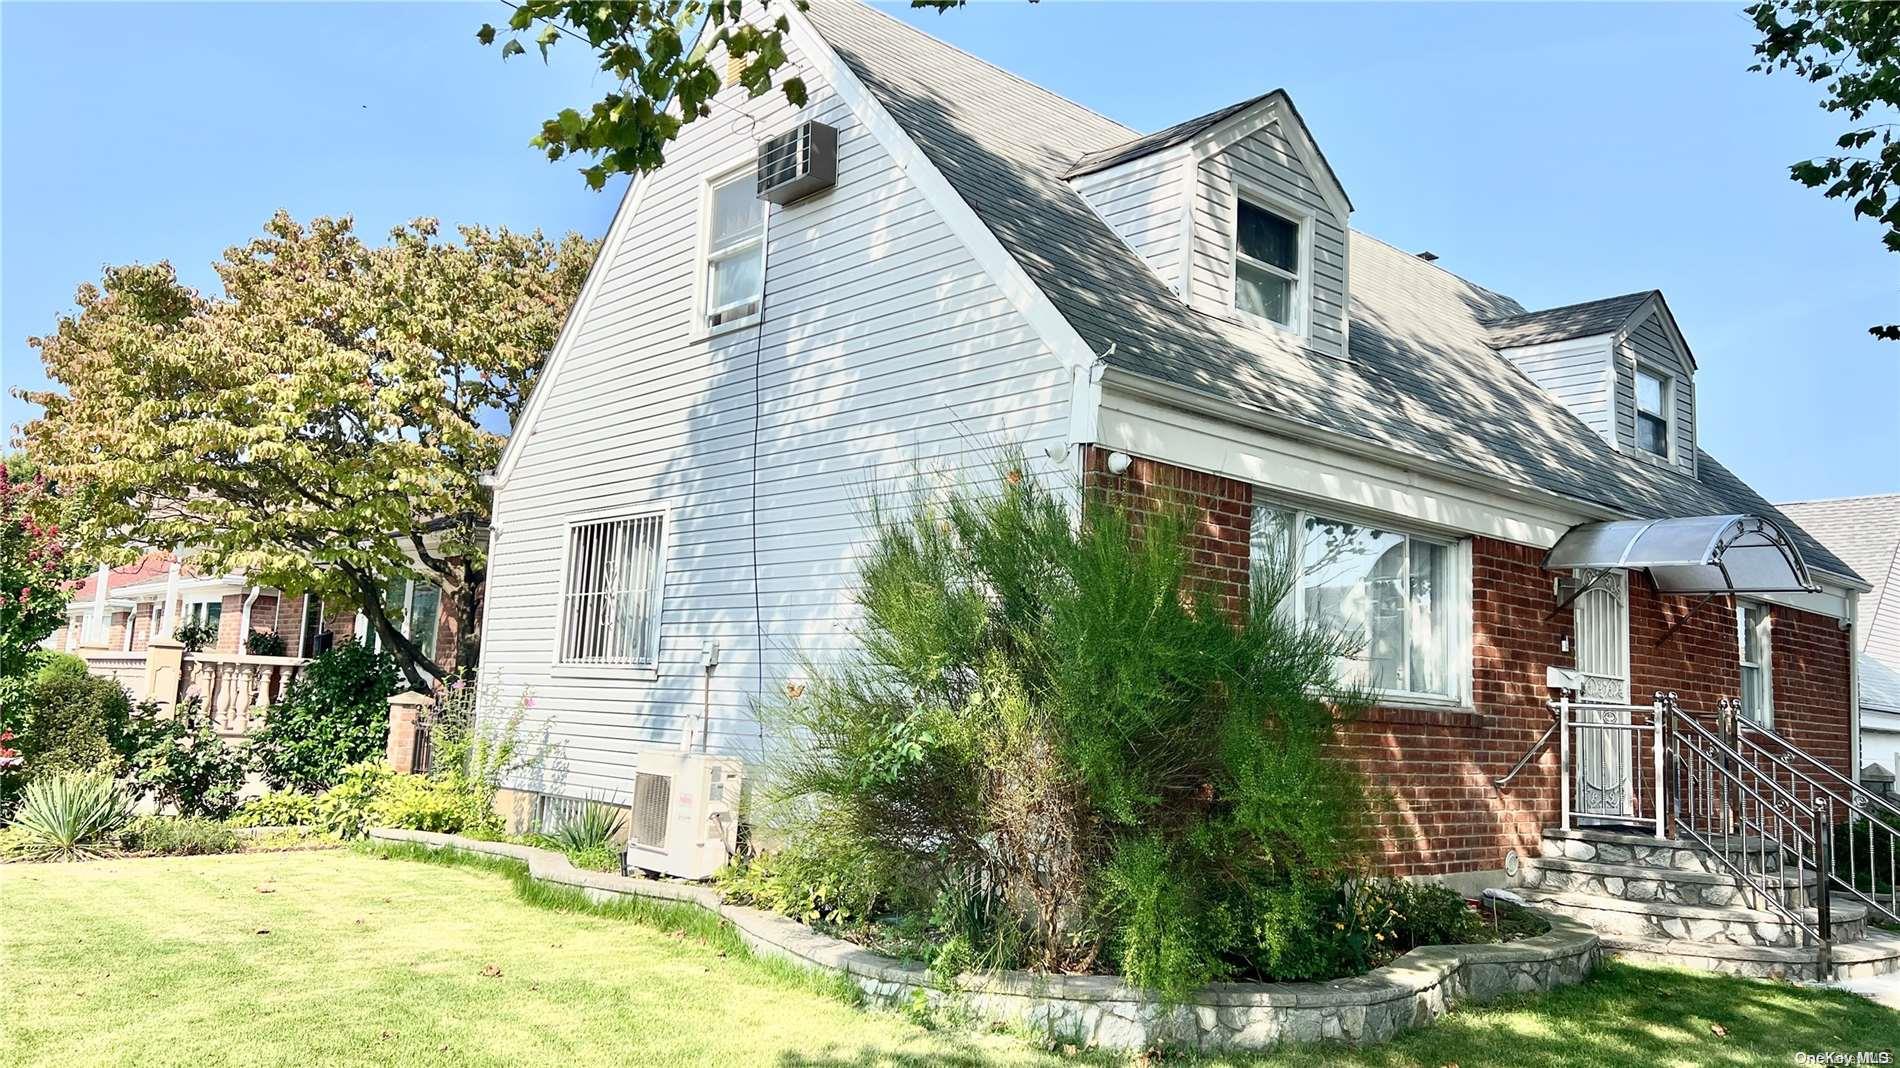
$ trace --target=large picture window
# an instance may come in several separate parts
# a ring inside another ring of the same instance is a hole
[[[706,186],[704,214],[702,297],[704,324],[708,330],[729,327],[751,321],[761,311],[764,277],[764,235],[766,203],[758,198],[754,171],[750,167]]]
[[[1392,695],[1454,700],[1464,697],[1469,609],[1464,600],[1463,550],[1455,543],[1263,503],[1254,509],[1251,550],[1254,565],[1276,567],[1287,561],[1297,574],[1294,586],[1280,610],[1298,622],[1342,632],[1361,643],[1358,655],[1340,663],[1343,680]]]
[[[664,546],[664,516],[656,512],[642,515],[576,523],[569,528],[562,598],[562,619],[558,661],[563,664],[653,668],[657,663]]]

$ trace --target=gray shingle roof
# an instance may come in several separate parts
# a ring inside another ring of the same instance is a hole
[[[1525,313],[1520,304],[1363,234],[1351,234],[1352,324],[1347,360],[1265,346],[1247,329],[1187,307],[1097,216],[1063,178],[1081,158],[1135,141],[1136,132],[861,4],[819,0],[808,11],[809,21],[934,164],[1084,340],[1114,368],[1419,459],[1452,464],[1523,488],[1553,493],[1639,517],[1751,513],[1786,519],[1704,452],[1699,454],[1700,478],[1690,479],[1624,457],[1495,351],[1487,323]],[[1811,566],[1851,576],[1849,568],[1797,528],[1795,534]]]
[[[1530,345],[1612,333],[1621,327],[1650,297],[1658,295],[1654,289],[1641,292],[1523,313],[1492,320],[1488,324],[1493,344],[1499,347]]]
[[[1114,146],[1086,154],[1064,175],[1071,178],[1090,173],[1180,144],[1282,91],[1274,90]]]
[[[1789,502],[1779,506],[1853,568],[1873,587],[1861,600],[1861,623],[1867,630],[1867,645],[1900,668],[1894,654],[1900,653],[1900,493],[1824,500]]]
[[[1888,667],[1873,657],[1864,653],[1858,656],[1861,691],[1860,707],[1887,712],[1900,713],[1900,672]]]

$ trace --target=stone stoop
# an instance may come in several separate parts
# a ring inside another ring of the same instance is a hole
[[[1749,889],[1713,855],[1694,844],[1617,831],[1551,829],[1544,832],[1541,857],[1524,859],[1514,880],[1521,896],[1538,908],[1581,921],[1599,933],[1607,950],[1633,958],[1731,974],[1788,979],[1816,978],[1815,948],[1803,931]],[[1900,971],[1900,935],[1869,928],[1865,906],[1836,894],[1830,902],[1832,955],[1838,977],[1861,977]],[[1752,872],[1765,871],[1782,880],[1776,897],[1813,924],[1818,877],[1785,866],[1773,845],[1754,840],[1731,843],[1730,858]]]

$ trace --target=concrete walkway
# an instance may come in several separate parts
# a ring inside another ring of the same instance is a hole
[[[1900,1010],[1900,973],[1872,977],[1838,980],[1821,985],[1861,995],[1889,1008]]]

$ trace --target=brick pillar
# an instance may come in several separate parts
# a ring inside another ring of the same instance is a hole
[[[433,700],[429,695],[412,691],[402,691],[389,698],[389,725],[386,753],[387,762],[399,773],[409,773],[413,766],[414,756],[415,728],[418,721],[433,704]]]

